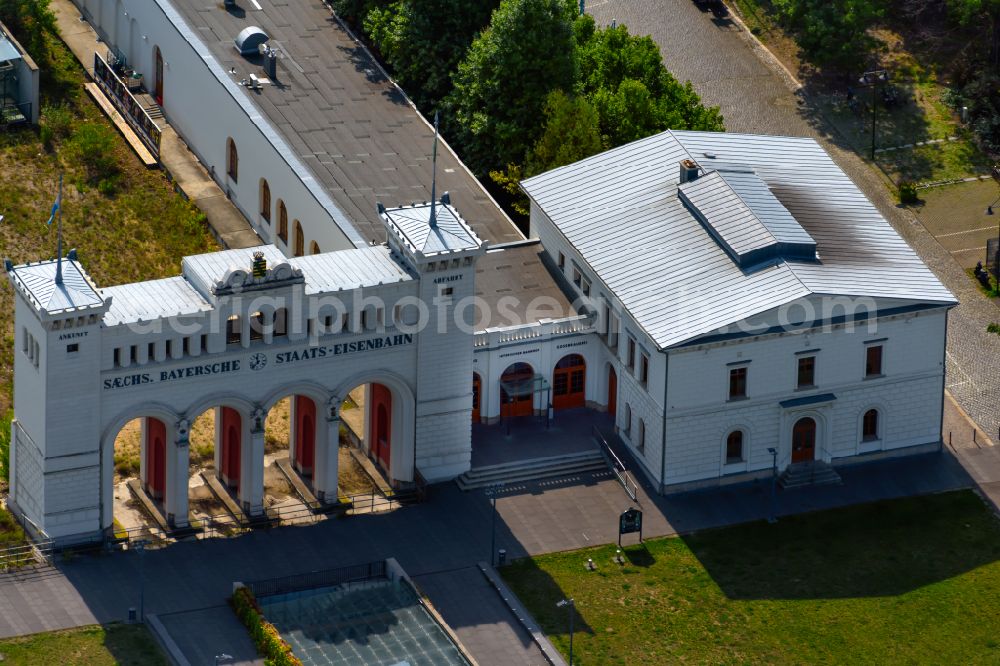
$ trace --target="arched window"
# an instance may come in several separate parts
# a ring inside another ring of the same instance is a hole
[[[870,409],[864,413],[862,425],[862,441],[866,442],[873,441],[880,439],[879,430],[879,412],[875,409]]]
[[[644,453],[645,441],[645,426],[644,421],[640,418],[638,421],[635,443],[637,449],[640,453]]]
[[[287,244],[288,238],[288,218],[286,206],[280,198],[277,205],[278,217],[278,229],[277,234],[281,241]]]
[[[623,415],[624,423],[624,431],[626,435],[629,435],[631,431],[632,413],[630,405],[626,402]]]
[[[727,435],[726,444],[726,464],[733,464],[743,462],[744,458],[744,433],[740,430],[734,430]]]
[[[238,152],[234,140],[230,137],[227,141],[227,174],[234,182],[238,182]]]
[[[320,248],[316,242],[311,240],[310,245],[310,254],[315,255],[321,253]]]
[[[261,179],[260,183],[260,215],[262,219],[269,223],[271,222],[271,196],[268,182],[264,179]]]
[[[301,225],[299,221],[295,219],[294,224],[294,256],[304,256],[304,237]]]

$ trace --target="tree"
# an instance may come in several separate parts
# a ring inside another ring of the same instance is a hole
[[[503,0],[492,16],[490,25],[474,40],[454,77],[454,88],[448,99],[456,138],[465,160],[476,173],[483,174],[511,163],[519,163],[540,134],[542,111],[549,93],[554,89],[573,90],[577,80],[578,69],[573,23],[578,7],[574,0]]]
[[[963,26],[971,25],[978,21],[985,21],[990,27],[989,63],[995,68],[1000,64],[1000,0],[947,0],[948,10],[952,17]]]
[[[586,21],[581,19],[577,34],[581,40],[580,53],[583,91],[599,114],[601,132],[610,148],[668,129],[720,131],[724,128],[717,108],[705,108],[689,82],[682,84],[665,68],[659,48],[651,38],[630,35],[625,25],[600,29],[587,29],[586,24],[593,21],[587,17]]]
[[[852,74],[879,43],[867,32],[885,13],[885,0],[773,0],[773,5],[781,23],[795,35],[797,42],[809,60],[820,66],[827,66]]]
[[[500,0],[404,0],[369,12],[365,19],[365,30],[394,72],[395,77],[419,107],[428,110],[436,108],[452,88],[451,77],[475,37],[487,25]]]
[[[56,33],[56,25],[55,16],[50,8],[50,0],[0,0],[0,21],[5,24],[33,57],[40,62],[46,61],[48,50],[45,41],[45,33]]]
[[[516,164],[508,164],[506,171],[492,170],[489,177],[510,197],[510,204],[515,211],[523,215],[529,215],[528,197],[520,190],[520,180],[587,158],[604,150],[599,128],[599,117],[593,106],[582,96],[573,97],[560,90],[554,90],[548,97],[545,107],[546,120],[542,136],[528,153],[526,168]]]

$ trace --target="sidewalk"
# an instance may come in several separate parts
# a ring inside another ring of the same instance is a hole
[[[230,201],[165,118],[156,122],[161,128],[160,164],[179,191],[205,214],[212,232],[226,249],[254,247],[262,244],[260,239],[242,214]],[[105,55],[108,48],[99,38],[89,23],[80,20],[80,10],[69,0],[52,0],[51,7],[56,16],[60,36],[92,78],[95,51]]]

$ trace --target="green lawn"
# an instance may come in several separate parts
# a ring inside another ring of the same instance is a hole
[[[6,216],[0,226],[0,254],[18,263],[54,257],[56,246],[55,225],[45,226],[58,186],[59,173],[66,175],[63,208],[65,249],[77,247],[81,261],[100,287],[179,274],[182,256],[219,249],[200,211],[176,192],[162,171],[145,169],[82,88],[86,75],[65,45],[53,35],[48,38],[48,53],[36,57],[42,68],[41,95],[42,127],[55,132],[55,137],[47,147],[37,127],[23,127],[0,132],[0,215]],[[74,134],[87,124],[110,128],[113,133],[113,161],[120,172],[117,191],[109,196],[88,184],[82,165],[71,149]],[[0,415],[11,405],[13,357],[13,295],[7,279],[0,281],[0,311],[6,315],[0,334]]]
[[[0,662],[7,666],[36,666],[45,665],[76,666],[110,666],[118,664],[125,666],[166,666],[168,662],[144,626],[112,624],[104,626],[92,626],[69,630],[52,632],[12,639],[0,640]]]
[[[554,604],[563,597],[574,597],[578,611],[574,650],[578,664],[759,663],[1000,663],[1000,523],[973,492],[960,492],[879,503],[782,519],[778,524],[755,523],[682,537],[652,540],[641,546],[628,548],[625,567],[613,562],[614,545],[518,561],[501,572],[563,654],[568,652],[567,612]],[[599,571],[589,573],[583,565],[591,556]]]

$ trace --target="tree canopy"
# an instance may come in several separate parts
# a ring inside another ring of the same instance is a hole
[[[56,29],[55,17],[50,8],[50,0],[0,0],[0,19],[22,43],[25,48],[35,59],[43,62],[47,56],[47,48],[45,42],[45,33],[55,33]]]
[[[820,66],[828,66],[850,73],[856,72],[863,64],[878,42],[867,32],[884,15],[887,0],[771,0],[781,23],[795,35],[797,42],[811,61]]]
[[[503,0],[492,16],[490,24],[473,42],[453,78],[454,88],[448,99],[456,137],[465,160],[476,173],[484,174],[492,168],[522,160],[540,133],[543,108],[550,92],[556,89],[573,90],[578,76],[577,54],[572,24],[577,10],[574,0]]]

